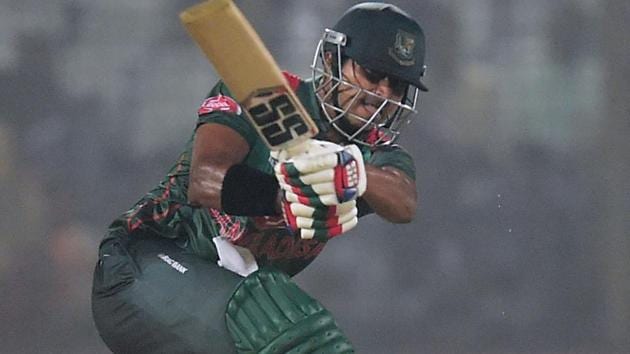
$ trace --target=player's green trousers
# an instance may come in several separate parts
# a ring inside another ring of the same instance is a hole
[[[177,246],[172,240],[138,236],[115,237],[104,240],[99,251],[99,260],[95,269],[92,300],[93,315],[100,335],[111,350],[116,353],[236,353],[225,323],[225,310],[227,301],[243,278],[219,267],[213,262],[204,260]]]
[[[216,262],[202,259],[179,246],[174,240],[140,235],[113,235],[104,239],[99,250],[99,259],[95,270],[92,297],[93,316],[98,330],[103,340],[114,353],[251,353],[352,353],[353,349],[328,312],[296,286],[284,273],[263,269],[245,278],[217,266]]]

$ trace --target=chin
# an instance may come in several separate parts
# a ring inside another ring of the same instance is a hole
[[[358,109],[348,112],[350,113],[359,117],[360,117],[366,121],[370,119],[374,113],[366,109],[362,108],[358,108]],[[359,127],[363,125],[365,122],[360,121],[357,119],[352,119],[353,126],[354,125],[358,125]]]
[[[365,124],[365,122],[358,119],[357,118],[349,117],[346,114],[346,119],[350,125],[354,128],[358,130],[359,129]],[[363,116],[356,113],[352,113],[354,114],[360,117],[361,117],[367,121],[370,118],[364,118]]]

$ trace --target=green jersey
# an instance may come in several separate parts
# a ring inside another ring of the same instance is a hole
[[[177,240],[180,245],[201,257],[215,261],[218,257],[212,238],[219,236],[226,238],[234,244],[248,248],[256,258],[259,266],[272,265],[292,276],[304,269],[324,248],[326,241],[305,240],[289,232],[281,216],[251,217],[229,215],[217,209],[196,207],[189,204],[187,194],[194,132],[177,161],[159,185],[148,193],[130,209],[113,222],[110,226],[110,232],[143,235],[156,235]],[[247,141],[250,149],[243,163],[268,174],[274,174],[269,150],[230,95],[229,90],[220,81],[213,89],[198,111],[197,127],[207,123],[223,124],[235,130]],[[377,166],[393,166],[415,180],[415,170],[412,158],[407,152],[398,146],[370,148],[361,147],[366,164]],[[306,109],[317,123],[323,133],[327,128],[327,123],[320,115],[319,106],[311,84],[291,74],[285,73],[286,78]],[[366,215],[372,212],[367,205],[359,199],[360,215]]]

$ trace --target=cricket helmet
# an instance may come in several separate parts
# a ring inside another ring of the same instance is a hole
[[[418,23],[400,8],[386,3],[367,2],[358,4],[348,9],[331,29],[326,29],[317,47],[312,66],[313,72],[313,85],[324,114],[334,128],[351,142],[371,146],[391,144],[398,138],[402,124],[408,122],[409,114],[414,113],[418,97],[418,91],[429,91],[421,80],[426,70],[425,60],[425,43],[424,32]],[[370,71],[407,84],[403,97],[398,101],[382,97],[383,103],[371,117],[360,117],[349,112],[350,106],[340,107],[337,99],[338,91],[341,86],[353,86],[358,90],[352,102],[362,95],[379,95],[348,82],[342,74],[342,64],[349,58]],[[349,117],[363,122],[362,127],[351,126],[348,122]],[[396,106],[395,113],[386,115],[393,110],[384,108],[388,105]]]

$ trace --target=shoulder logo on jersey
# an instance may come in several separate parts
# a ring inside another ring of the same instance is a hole
[[[240,106],[235,100],[228,96],[222,95],[218,95],[205,99],[198,110],[198,115],[202,115],[207,114],[213,112],[226,112],[230,113],[241,114],[242,111]]]

